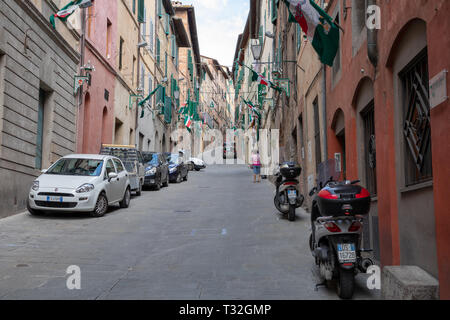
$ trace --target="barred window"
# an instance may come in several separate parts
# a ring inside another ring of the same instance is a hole
[[[428,61],[427,51],[425,48],[400,74],[403,92],[403,120],[402,127],[405,149],[404,164],[405,162],[405,185],[408,186],[423,182],[432,179],[431,131],[430,120]]]

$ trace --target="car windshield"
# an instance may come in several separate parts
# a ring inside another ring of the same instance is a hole
[[[102,172],[103,160],[85,159],[72,159],[67,158],[58,160],[45,174],[60,175],[65,175],[88,176],[100,176],[101,172]]]
[[[170,155],[168,160],[170,164],[179,164],[179,155],[177,154],[172,154]]]
[[[150,166],[157,166],[159,164],[158,159],[158,155],[156,154],[148,154],[150,155],[146,155],[146,164]]]

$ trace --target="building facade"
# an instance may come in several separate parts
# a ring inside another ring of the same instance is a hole
[[[366,30],[365,3],[351,0],[353,11],[349,12],[341,1],[331,1],[328,10],[333,17],[337,17],[346,32],[342,35],[339,59],[327,72],[327,117],[328,157],[333,157],[337,153],[343,155],[345,177],[351,179],[361,178],[374,195],[372,209],[372,238],[378,237],[381,265],[417,265],[439,280],[441,300],[450,298],[450,262],[448,200],[445,194],[445,182],[449,177],[448,161],[449,149],[441,146],[448,145],[449,99],[436,101],[434,79],[447,79],[445,91],[449,90],[448,77],[446,71],[450,66],[447,58],[450,47],[450,38],[442,35],[442,30],[447,30],[449,26],[447,16],[450,9],[450,2],[443,0],[429,1],[425,4],[413,4],[409,1],[402,0],[394,2],[368,1],[367,5],[377,4],[382,12],[380,30]],[[442,87],[445,82],[438,81]]]
[[[86,9],[86,36],[85,47],[83,48],[85,65],[80,67],[93,67],[91,84],[83,86],[82,106],[79,110],[78,117],[78,127],[77,148],[78,152],[95,154],[99,153],[102,143],[112,143],[114,134],[115,108],[116,61],[117,51],[117,24],[118,18],[117,14],[118,2],[105,0],[94,0],[91,7]]]
[[[55,31],[47,18],[57,9],[53,1],[6,0],[0,2],[0,180],[6,183],[0,183],[0,217],[4,217],[18,212],[26,208],[29,189],[35,177],[60,157],[76,151],[77,125],[78,110],[73,89],[73,77],[77,72],[80,57],[77,46],[79,35],[76,31],[64,24],[57,23]]]

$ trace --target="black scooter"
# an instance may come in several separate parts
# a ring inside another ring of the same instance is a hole
[[[303,204],[304,198],[299,189],[299,183],[298,178],[301,173],[301,167],[291,161],[281,164],[279,172],[275,173],[275,182],[276,190],[274,198],[274,205],[280,212],[287,215],[289,221],[295,221],[295,210]]]

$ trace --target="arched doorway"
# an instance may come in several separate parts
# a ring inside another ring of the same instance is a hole
[[[89,153],[89,140],[90,115],[90,95],[88,91],[85,96],[84,106],[83,125],[83,137],[82,152],[85,153]]]
[[[419,266],[437,278],[438,274],[436,242],[436,233],[432,167],[430,105],[428,56],[427,25],[425,21],[416,18],[409,21],[398,34],[392,46],[386,66],[391,70],[393,83],[394,113],[394,152],[396,160],[394,164],[396,173],[395,180],[398,197],[397,211],[400,258],[402,264]]]

